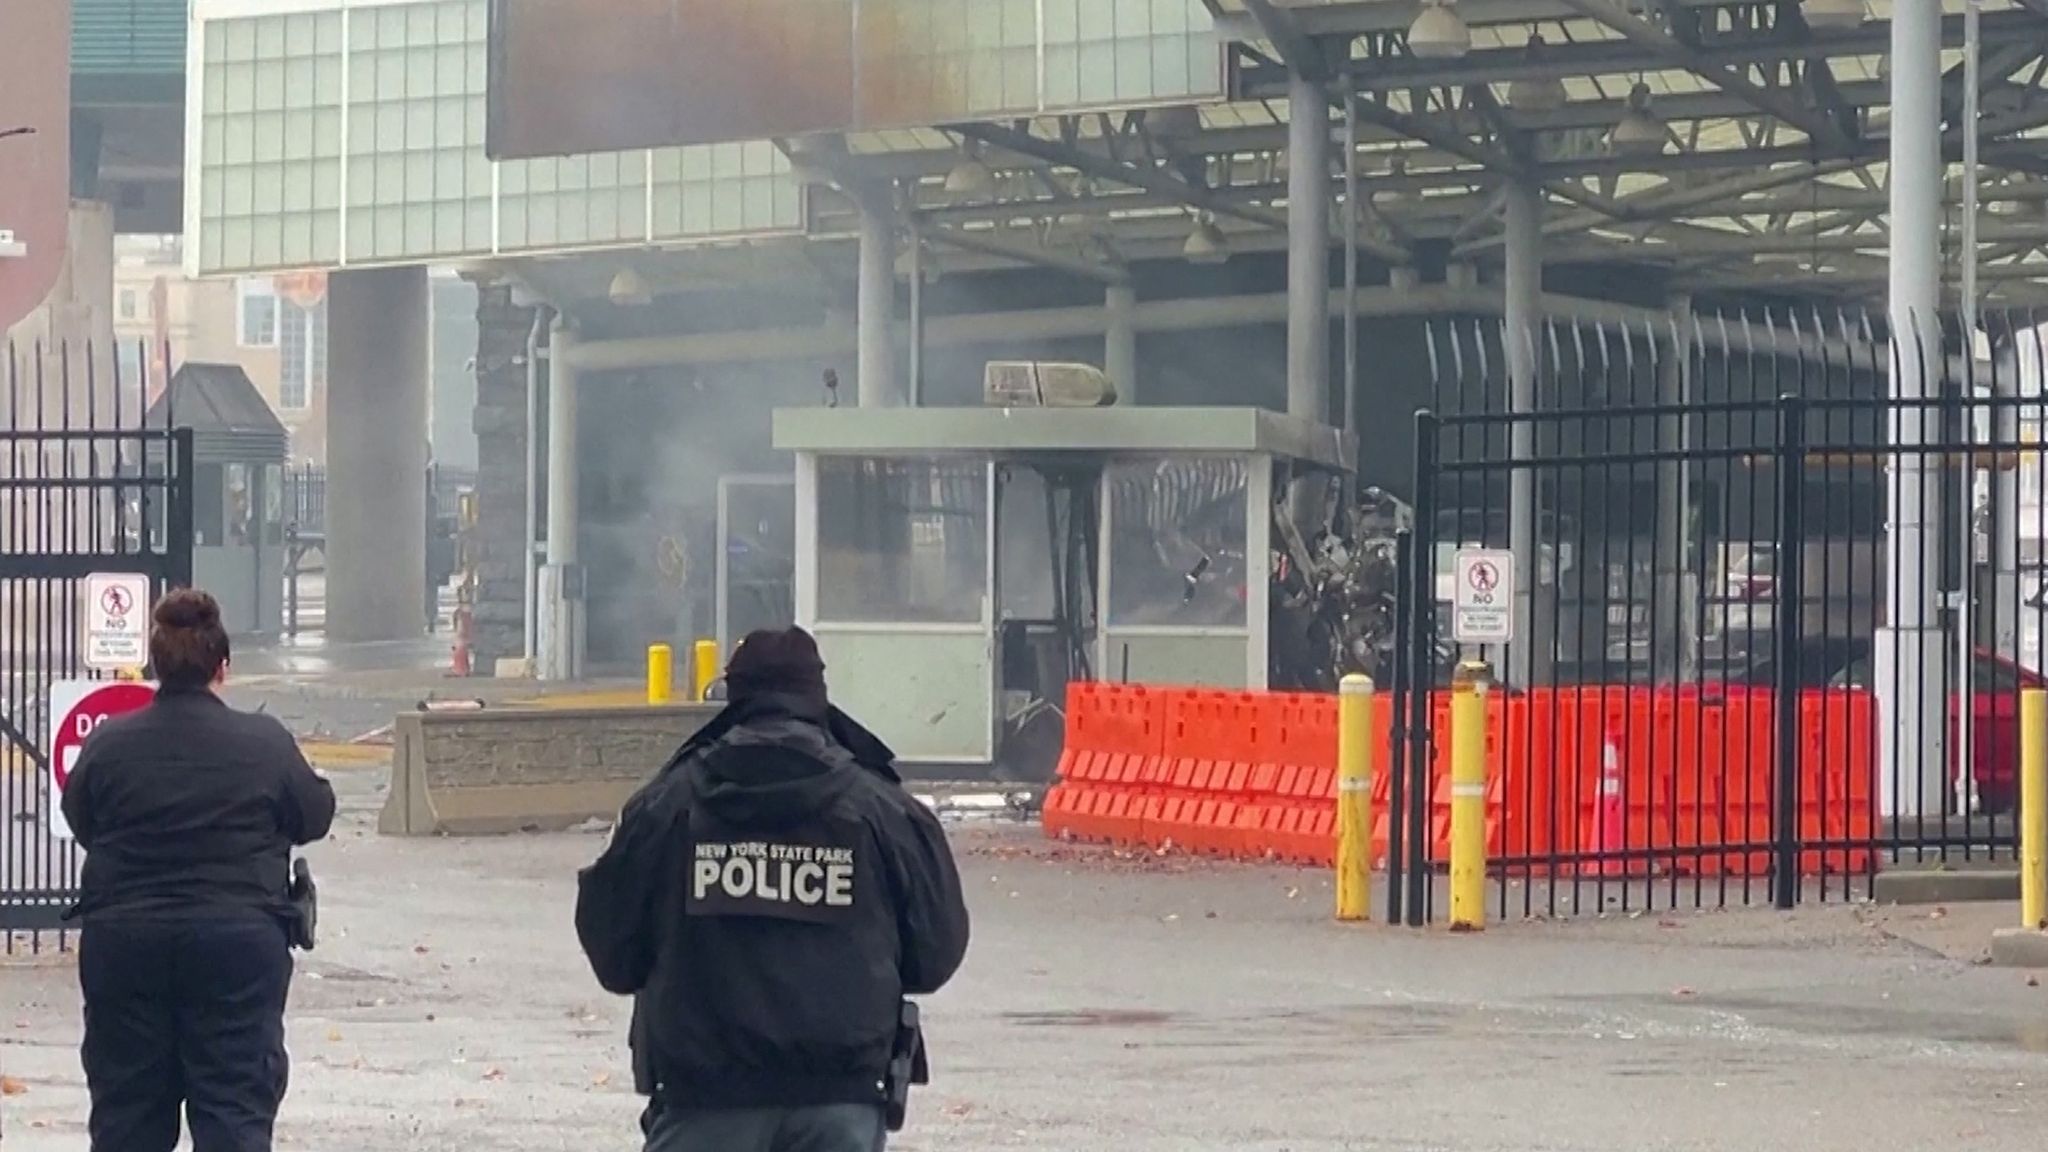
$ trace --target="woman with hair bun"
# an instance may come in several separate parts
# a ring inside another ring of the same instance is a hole
[[[82,1060],[91,1099],[89,1129],[92,1152],[172,1152],[179,1142],[181,1106],[195,1152],[267,1152],[288,1078],[283,1019],[293,965],[289,942],[294,909],[288,898],[291,849],[326,837],[336,810],[333,789],[303,758],[292,735],[273,717],[232,710],[217,694],[230,666],[230,645],[215,598],[195,588],[166,594],[155,607],[149,648],[158,693],[150,707],[100,723],[82,749],[63,796],[62,810],[86,856],[76,917],[82,920],[79,967],[85,1020]]]

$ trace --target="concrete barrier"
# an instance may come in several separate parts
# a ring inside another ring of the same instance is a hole
[[[633,708],[485,708],[473,711],[403,713],[395,722],[391,785],[379,822],[379,832],[389,835],[474,835],[571,828],[588,820],[613,818],[632,792],[688,738],[719,711],[715,706],[677,705]]]

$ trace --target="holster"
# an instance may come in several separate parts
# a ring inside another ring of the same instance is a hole
[[[287,923],[290,946],[309,953],[316,946],[318,915],[318,891],[306,859],[300,857],[293,860],[287,897],[291,910]]]
[[[647,1042],[646,1029],[638,997],[636,995],[629,1025],[629,1047],[634,1090],[636,1094],[652,1098],[657,1094],[658,1082],[652,1060],[651,1045]]]
[[[930,1076],[918,1005],[905,999],[901,1006],[885,1084],[885,1113],[888,1132],[900,1131],[906,1123],[910,1090],[913,1085],[929,1084]]]

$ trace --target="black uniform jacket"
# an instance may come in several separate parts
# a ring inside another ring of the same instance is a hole
[[[957,871],[937,817],[898,784],[887,747],[843,715],[796,699],[752,698],[730,705],[627,804],[603,856],[580,874],[575,925],[595,975],[608,991],[636,996],[634,1039],[639,1088],[672,1107],[780,1107],[879,1102],[903,995],[935,992],[957,970],[967,946],[968,919]]]
[[[65,788],[61,810],[84,852],[80,901],[72,915],[86,918],[290,916],[287,894],[290,849],[327,836],[337,804],[331,785],[308,765],[291,734],[273,717],[233,710],[210,691],[166,689],[148,707],[101,723],[86,740]]]

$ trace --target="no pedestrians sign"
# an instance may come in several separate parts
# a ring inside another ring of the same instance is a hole
[[[147,652],[150,608],[150,577],[135,573],[93,573],[85,579],[83,614],[85,621],[83,663],[91,670],[113,672],[142,669],[148,662]]]
[[[1515,594],[1513,555],[1508,550],[1462,549],[1455,554],[1455,584],[1453,610],[1453,640],[1460,644],[1506,644],[1512,642],[1514,630],[1513,609]]]

